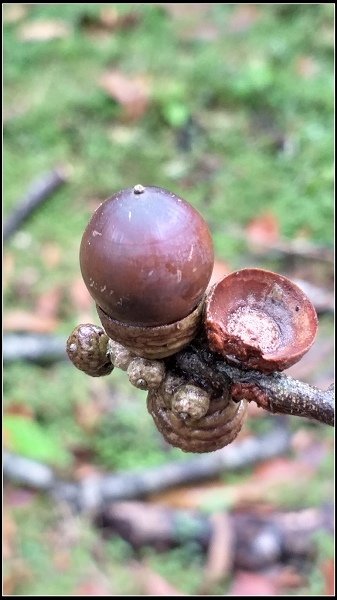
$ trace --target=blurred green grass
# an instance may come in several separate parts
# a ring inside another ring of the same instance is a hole
[[[4,311],[14,308],[33,309],[41,293],[60,285],[67,290],[79,275],[78,250],[84,227],[97,204],[119,189],[139,183],[163,186],[186,198],[201,211],[211,228],[217,255],[235,268],[240,267],[246,243],[235,235],[236,227],[244,228],[251,219],[271,211],[277,219],[282,237],[291,238],[303,235],[315,243],[333,245],[333,48],[334,8],[332,4],[257,5],[257,14],[246,28],[232,25],[240,4],[210,4],[207,14],[174,17],[160,4],[64,4],[31,4],[20,20],[4,23],[4,217],[8,215],[34,179],[59,164],[72,168],[69,183],[48,200],[6,245],[5,256],[10,255],[15,266],[4,292]],[[109,393],[123,401],[88,432],[76,421],[77,406],[92,402],[92,384],[69,364],[57,365],[49,369],[20,364],[5,367],[5,408],[26,403],[32,411],[34,419],[51,435],[58,436],[66,451],[81,446],[91,449],[91,461],[104,468],[117,469],[158,464],[169,458],[186,457],[178,450],[167,451],[144,408],[145,394],[135,392],[128,402],[125,376],[112,373]],[[144,75],[150,79],[151,102],[143,117],[132,122],[124,119],[122,107],[98,84],[102,75],[111,68],[129,76]],[[69,36],[43,41],[23,41],[22,29],[27,23],[45,20],[62,20],[69,28]],[[137,15],[134,24],[103,35],[89,27],[108,5],[120,15]],[[76,324],[78,309],[66,294],[58,331],[67,335]],[[44,257],[45,246],[52,243],[60,248],[61,260],[51,269]],[[33,268],[34,276],[27,293],[18,293]],[[177,573],[176,558],[167,559],[167,571]],[[38,593],[42,586],[37,580],[32,592]],[[57,587],[57,579],[49,585],[53,594]],[[69,591],[74,582],[68,581],[63,588]],[[40,565],[38,541],[36,567]],[[194,588],[190,580],[185,590]],[[98,322],[92,306],[93,321]]]

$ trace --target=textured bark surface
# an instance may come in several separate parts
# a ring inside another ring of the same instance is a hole
[[[206,389],[219,393],[221,390],[228,389],[236,401],[243,399],[254,401],[261,407],[272,413],[286,414],[310,418],[328,425],[334,426],[334,385],[324,391],[305,383],[296,380],[282,373],[264,374],[258,371],[246,370],[228,364],[217,354],[210,352],[205,344],[201,342],[191,345],[186,349],[173,357],[175,363],[171,362],[171,368],[175,369]]]

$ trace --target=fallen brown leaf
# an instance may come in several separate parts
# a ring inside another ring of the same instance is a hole
[[[279,593],[286,593],[290,589],[294,589],[302,587],[306,584],[306,580],[303,574],[299,573],[294,566],[288,565],[283,567],[279,567],[278,572],[273,575],[273,580],[275,584],[279,590]]]
[[[69,550],[56,550],[54,555],[53,558],[53,563],[55,567],[58,571],[63,572],[69,571],[71,567],[72,562],[71,559],[71,555]]]
[[[116,70],[104,73],[100,79],[100,84],[107,94],[122,106],[124,114],[124,118],[130,121],[139,119],[143,116],[149,106],[150,96],[150,83],[148,77],[140,75],[133,76],[127,75],[119,71]]]
[[[15,261],[14,255],[8,252],[5,252],[3,258],[3,284],[5,287],[9,284],[11,277],[12,274],[14,273]]]
[[[202,16],[210,10],[210,4],[204,3],[168,3],[159,3],[158,5],[164,8],[169,15],[175,19],[187,18],[191,18],[191,15],[198,14]]]
[[[209,518],[212,525],[212,534],[209,545],[207,559],[204,569],[204,576],[202,585],[200,590],[200,594],[208,594],[212,585],[218,583],[226,578],[230,572],[233,564],[234,556],[234,534],[232,528],[231,522],[227,513],[224,512],[220,513],[215,513]]]
[[[36,315],[43,318],[55,318],[59,315],[59,311],[60,305],[62,299],[63,291],[60,287],[54,287],[39,295],[36,303],[35,312]]]
[[[335,592],[335,572],[334,563],[333,559],[328,559],[323,563],[322,568],[323,572],[325,581],[325,589],[324,593],[329,596],[334,596]]]
[[[75,310],[82,311],[86,312],[86,311],[90,310],[94,302],[87,289],[82,278],[83,277],[79,277],[74,280],[70,286],[69,291],[70,299],[73,306]]]
[[[4,23],[14,23],[24,18],[28,12],[29,6],[26,4],[10,4],[8,3],[4,5],[3,17]]]
[[[253,26],[260,16],[260,11],[256,4],[236,4],[233,12],[229,20],[229,28],[231,32],[236,33],[244,32],[248,30]]]
[[[37,20],[26,23],[20,27],[18,34],[19,39],[23,41],[48,41],[52,39],[68,37],[71,33],[71,30],[68,24],[60,20]]]
[[[32,407],[27,404],[19,403],[14,403],[16,402],[12,403],[4,410],[4,414],[18,415],[23,416],[29,418],[33,418],[34,416],[34,411]]]
[[[32,579],[33,575],[27,564],[23,560],[19,559],[16,559],[11,561],[8,565],[7,571],[3,581],[3,590],[5,596],[10,595],[16,594],[17,588]]]
[[[74,467],[73,470],[73,475],[75,479],[79,481],[84,480],[88,478],[100,475],[100,474],[98,470],[94,465],[89,462],[81,462],[79,459],[77,463]]]
[[[38,494],[36,490],[20,487],[10,485],[7,481],[4,492],[4,505],[12,507],[23,507],[32,504],[35,500]]]
[[[94,402],[78,403],[75,408],[75,414],[77,423],[87,432],[92,432],[96,428],[100,421],[102,416],[102,411],[100,407]]]
[[[5,508],[3,515],[3,557],[6,561],[11,558],[13,554],[13,550],[17,529],[15,522],[9,510]]]
[[[304,79],[311,79],[317,74],[319,69],[316,61],[310,56],[302,56],[297,59],[296,65],[296,71],[298,75]]]
[[[80,25],[86,32],[94,36],[100,36],[103,34],[108,34],[113,31],[129,29],[137,25],[140,21],[141,17],[140,13],[132,11],[122,14],[118,12],[117,8],[107,5],[103,8],[102,8],[98,15],[84,15],[81,20]]]
[[[165,596],[169,597],[174,596],[182,596],[186,595],[173,586],[165,579],[146,565],[141,563],[138,563],[132,568],[143,590],[143,595],[158,596]]]
[[[150,495],[150,500],[161,505],[179,509],[190,509],[203,507],[213,500],[214,498],[221,499],[221,496],[229,487],[218,481],[211,481],[206,483],[197,485],[182,486],[156,494]]]
[[[89,596],[109,596],[113,595],[109,585],[103,581],[95,580],[86,581],[77,586],[73,594],[74,595],[82,597]]]
[[[178,508],[192,508],[196,509],[214,505],[226,507],[230,506],[241,507],[253,506],[267,501],[286,484],[292,481],[297,481],[300,486],[309,479],[318,467],[302,461],[283,458],[275,458],[255,467],[253,475],[243,481],[236,484],[228,484],[216,481],[197,485],[179,487],[173,490],[169,490],[152,496],[151,500],[163,505]]]
[[[315,467],[312,465],[307,464],[302,461],[289,458],[279,457],[264,462],[264,463],[257,465],[254,470],[254,474],[253,478],[262,488],[265,483],[280,483],[290,481],[298,481],[298,483],[306,479],[314,473]]]
[[[46,266],[51,269],[57,267],[60,263],[62,257],[61,248],[57,243],[49,242],[44,244],[42,248],[41,255],[43,261]]]
[[[273,596],[278,594],[278,590],[274,583],[265,575],[243,571],[239,571],[236,575],[233,583],[227,595],[230,596]]]
[[[246,233],[247,241],[255,245],[263,245],[263,246],[271,244],[279,240],[279,226],[277,218],[271,213],[265,213],[251,221],[246,228]]]
[[[41,333],[51,333],[55,331],[58,325],[58,320],[54,318],[40,316],[32,312],[21,310],[13,310],[11,311],[7,311],[3,320],[3,327],[4,331],[15,331]]]
[[[182,29],[178,36],[184,40],[198,40],[203,41],[210,42],[214,41],[218,39],[221,33],[219,28],[216,24],[212,23],[203,22],[201,23],[195,23],[197,24],[190,23]]]

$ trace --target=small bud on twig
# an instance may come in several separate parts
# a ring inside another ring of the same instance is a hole
[[[125,347],[121,344],[109,338],[108,345],[108,352],[111,361],[114,366],[124,371],[128,369],[130,363],[136,356],[132,353]]]
[[[181,417],[185,416],[195,420],[197,420],[206,415],[208,411],[210,403],[210,395],[201,388],[191,384],[181,385],[174,395],[172,401],[172,411]]]
[[[136,357],[130,362],[127,372],[131,384],[140,389],[144,390],[155,389],[159,387],[163,381],[165,376],[165,367],[163,362]]]

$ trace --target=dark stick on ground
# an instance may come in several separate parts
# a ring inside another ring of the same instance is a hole
[[[274,512],[264,515],[254,513],[254,509],[231,512],[228,516],[228,526],[231,530],[233,545],[229,550],[233,552],[232,563],[234,568],[253,570],[264,569],[276,563],[296,559],[313,559],[315,552],[315,543],[312,536],[321,530],[333,533],[333,505],[321,507],[304,509],[293,512]],[[105,538],[118,534],[137,550],[145,546],[150,546],[161,552],[188,543],[197,543],[204,551],[209,548],[216,526],[207,514],[198,511],[182,510],[174,510],[169,507],[132,501],[134,502],[114,502],[105,507],[96,518],[96,523],[102,530]]]
[[[330,386],[327,390],[323,391],[315,387],[296,380],[282,373],[273,373],[268,375],[252,370],[246,371],[242,369],[228,364],[218,355],[209,351],[206,345],[201,343],[190,346],[174,356],[172,363],[173,367],[180,371],[200,385],[219,394],[224,389],[228,388],[234,399],[239,400],[243,398],[249,401],[254,401],[262,408],[272,413],[286,414],[308,418],[332,426],[334,425],[334,386]]]
[[[42,203],[48,199],[55,191],[67,181],[68,177],[65,169],[58,168],[46,174],[32,184],[26,195],[17,205],[4,223],[3,232],[3,240],[7,241]]]
[[[52,468],[30,459],[5,452],[3,460],[3,469],[5,478],[30,487],[51,492],[56,499],[69,503],[77,510],[96,510],[100,507],[112,501],[116,501],[136,499],[180,485],[198,481],[206,481],[223,473],[234,471],[247,467],[284,453],[288,451],[290,442],[290,434],[283,418],[278,418],[278,426],[263,436],[236,442],[218,451],[187,459],[183,461],[174,461],[158,467],[141,470],[88,477],[78,483],[61,481],[56,476]]]

